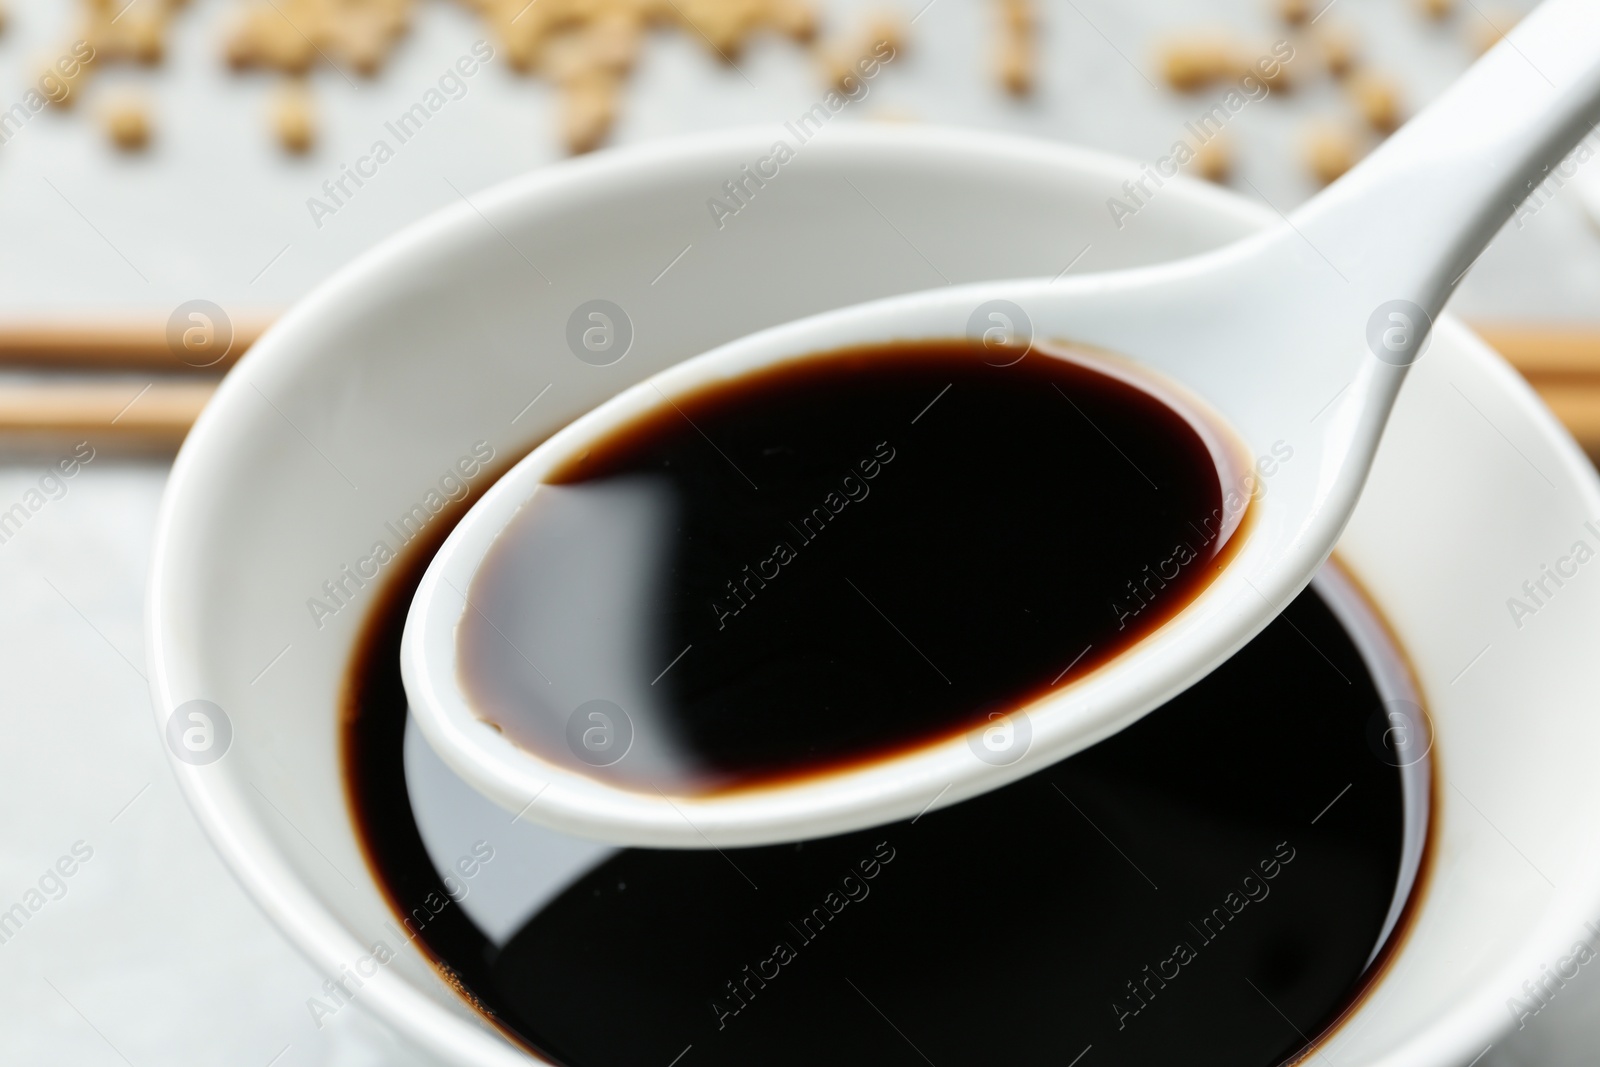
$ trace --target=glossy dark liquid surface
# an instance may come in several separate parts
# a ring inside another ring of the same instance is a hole
[[[966,342],[928,342],[824,355],[667,403],[558,470],[503,532],[474,579],[458,636],[462,683],[475,707],[519,744],[546,757],[645,791],[705,793],[867,760],[980,726],[1113,657],[1182,608],[1213,579],[1248,496],[1228,495],[1214,449],[1194,423],[1147,390],[1112,373],[1037,350],[1004,368],[986,364]]]
[[[430,858],[412,812],[402,756],[406,714],[397,654],[407,605],[428,559],[426,550],[400,564],[352,665],[345,738],[350,797],[373,866],[400,916],[427,916],[415,940],[466,995],[516,1039],[569,1067],[730,1065],[1052,1065],[1199,1065],[1269,1067],[1286,1061],[1337,1020],[1385,958],[1378,942],[1397,898],[1405,813],[1400,773],[1370,742],[1384,707],[1358,648],[1316,591],[1308,591],[1237,656],[1179,698],[1109,741],[1004,789],[913,821],[802,845],[706,852],[622,850],[577,878],[508,939],[492,940],[455,903],[444,904],[453,856]],[[489,838],[506,833],[503,812],[483,827]]]

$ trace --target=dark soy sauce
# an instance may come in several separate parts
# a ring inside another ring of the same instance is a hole
[[[1307,592],[1246,649],[1178,699],[1095,748],[1004,789],[906,823],[799,845],[717,851],[623,850],[581,877],[498,949],[456,907],[443,907],[418,937],[472,1001],[521,1041],[569,1067],[618,1067],[669,1062],[688,1045],[697,1065],[858,1065],[1067,1064],[1089,1044],[1102,1062],[1273,1067],[1330,1027],[1383,961],[1371,962],[1396,892],[1404,820],[1400,775],[1369,748],[1367,734],[1381,703],[1356,647],[1315,592]],[[405,701],[396,663],[409,584],[377,616],[355,667],[347,740],[351,795],[372,863],[402,916],[447,895],[412,818],[401,761]]]
[[[674,400],[568,462],[507,526],[476,576],[457,635],[462,684],[474,706],[525,749],[634,788],[704,793],[865,761],[979,726],[991,713],[1013,711],[1113,657],[1181,609],[1214,578],[1248,497],[1227,498],[1216,436],[1130,378],[1038,349],[1005,368],[986,364],[965,342],[928,342],[831,353]]]
[[[991,794],[896,825],[805,844],[714,852],[623,849],[578,879],[500,946],[446,899],[450,857],[430,859],[411,808],[402,755],[407,707],[397,657],[407,608],[429,558],[451,523],[447,515],[430,545],[418,541],[376,603],[350,669],[344,738],[349,798],[372,867],[399,917],[431,914],[416,938],[451,984],[510,1037],[567,1067],[631,1067],[678,1062],[679,1067],[836,1064],[845,1067],[1040,1065],[1093,1064],[1273,1067],[1297,1055],[1358,1001],[1402,938],[1419,891],[1403,870],[1405,806],[1401,773],[1370,739],[1382,733],[1384,705],[1360,650],[1319,594],[1310,589],[1241,652],[1174,701],[1096,747]],[[1374,628],[1363,639],[1398,656]]]

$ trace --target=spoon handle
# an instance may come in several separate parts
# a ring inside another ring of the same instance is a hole
[[[1431,318],[1439,313],[1455,286],[1500,229],[1515,216],[1521,224],[1544,200],[1529,195],[1548,179],[1559,182],[1550,172],[1600,122],[1600,0],[1546,0],[1440,97],[1334,185],[1300,209],[1290,220],[1296,232],[1352,286],[1367,309],[1392,301],[1413,301]]]

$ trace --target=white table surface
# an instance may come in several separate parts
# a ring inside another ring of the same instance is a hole
[[[322,980],[262,917],[207,845],[172,783],[148,709],[141,629],[144,577],[166,464],[100,456],[0,549],[0,911],[20,901],[49,866],[81,840],[94,854],[0,951],[0,1063],[96,1065],[405,1065],[407,1056],[359,1012],[341,1013],[318,1030],[305,1005]],[[119,159],[105,147],[87,107],[71,115],[40,114],[0,150],[0,317],[168,310],[187,299],[210,298],[235,313],[282,308],[376,240],[458,197],[556,159],[549,90],[493,62],[339,214],[315,228],[304,202],[483,32],[461,8],[431,2],[385,73],[353,87],[328,68],[315,73],[327,136],[309,160],[284,160],[268,141],[263,117],[269,79],[221,71],[216,42],[232,6],[219,0],[195,0],[180,18],[165,68],[109,72],[100,83],[146,82],[158,103],[159,142],[145,158]],[[935,0],[914,26],[909,50],[848,114],[852,121],[890,114],[1026,132],[1154,160],[1211,98],[1174,96],[1145,82],[1155,29],[1220,22],[1273,38],[1257,0],[1046,3],[1045,65],[1037,100],[1013,104],[993,87],[987,71],[991,8],[974,0]],[[654,40],[628,92],[617,143],[798,114],[820,95],[813,69],[786,41],[758,45],[739,61],[742,75],[708,60],[701,44],[680,34]],[[1522,228],[1508,228],[1464,284],[1453,308],[1471,318],[1600,321],[1600,240],[1570,188]],[[1463,25],[1427,27],[1398,0],[1340,0],[1332,16],[1363,26],[1372,56],[1420,101],[1447,83],[1469,60]],[[1242,176],[1281,209],[1311,194],[1292,148],[1305,117],[1340,113],[1337,91],[1321,83],[1290,99],[1253,103],[1235,122]],[[68,6],[58,0],[19,0],[0,44],[0,110],[22,96],[33,60],[65,34]],[[0,511],[38,483],[46,458],[0,455]],[[1515,1041],[1496,1050],[1497,1062],[1518,1063]],[[855,5],[835,0],[826,7],[846,23]]]

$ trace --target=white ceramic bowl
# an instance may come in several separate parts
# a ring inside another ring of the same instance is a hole
[[[423,221],[359,260],[286,315],[231,373],[177,458],[162,514],[149,596],[149,663],[158,726],[183,702],[204,698],[223,709],[232,729],[226,753],[213,763],[172,762],[195,812],[248,891],[318,966],[333,975],[362,957],[395,921],[365,862],[346,800],[339,752],[342,687],[354,640],[386,572],[355,583],[341,569],[362,564],[473,446],[503,462],[642,376],[746,332],[812,312],[949,281],[1054,274],[1089,247],[1075,271],[1134,265],[1213,248],[1271,220],[1271,214],[1213,187],[1174,181],[1120,231],[1104,206],[1136,165],[1067,147],[960,131],[860,127],[827,130],[720,229],[706,202],[783,131],[746,130],[604,154],[535,172]],[[1342,1065],[1464,1065],[1513,1024],[1505,1001],[1564,957],[1600,910],[1600,780],[1592,771],[1600,733],[1590,694],[1600,690],[1600,565],[1583,567],[1516,621],[1506,602],[1580,540],[1599,548],[1600,486],[1585,458],[1512,370],[1448,318],[1407,384],[1340,556],[1373,593],[1412,659],[1437,725],[1438,788],[1432,864],[1419,917],[1391,968],[1325,1049]],[[356,1001],[385,1019],[422,1053],[449,1064],[526,1064],[409,946],[364,982]],[[602,368],[577,359],[566,342],[569,315],[597,297],[624,308],[635,334],[625,358]],[[518,863],[564,870],[583,861],[584,846],[516,825]]]

